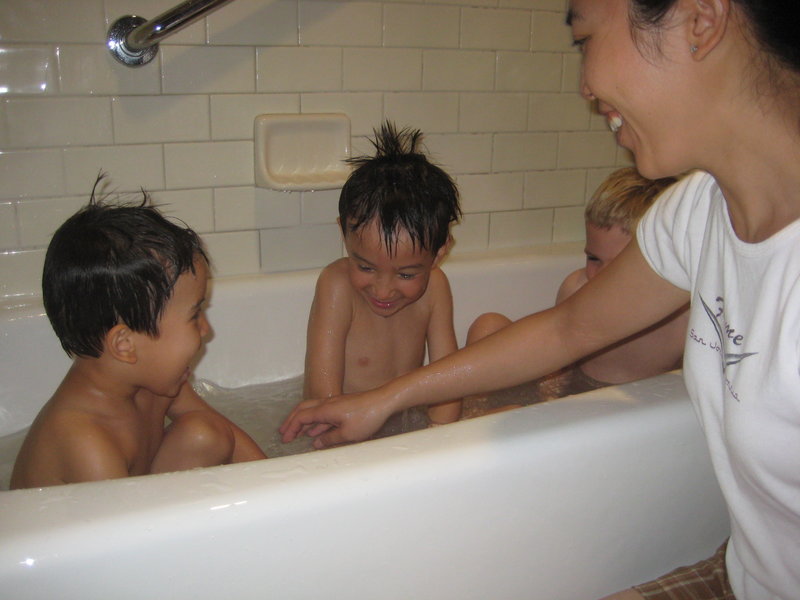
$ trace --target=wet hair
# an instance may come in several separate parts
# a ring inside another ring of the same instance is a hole
[[[731,0],[732,4],[737,6],[754,40],[766,55],[797,75],[800,74],[800,45],[797,41],[796,25],[800,20],[800,3],[795,0]],[[677,3],[677,0],[630,0],[630,22],[635,30],[658,30],[666,17]],[[774,66],[768,60],[768,66],[774,70]]]
[[[429,161],[419,148],[422,135],[420,131],[406,128],[399,131],[393,123],[387,121],[382,124],[380,131],[374,131],[375,138],[372,142],[376,155],[356,157],[347,161],[356,167],[342,188],[339,201],[339,217],[343,234],[356,231],[373,220],[377,219],[384,245],[389,253],[393,253],[399,232],[403,230],[407,231],[414,246],[435,254],[448,242],[450,224],[458,221],[461,215],[458,190],[454,182],[446,172]]]
[[[593,194],[585,210],[585,218],[587,223],[602,229],[608,229],[616,225],[629,234],[633,233],[639,221],[655,200],[665,189],[677,181],[676,177],[669,177],[653,180],[648,179],[639,174],[635,168],[629,167],[616,170],[604,180]]]
[[[104,335],[116,325],[123,322],[134,331],[157,337],[159,321],[179,276],[188,270],[194,272],[194,260],[198,257],[209,263],[200,238],[193,230],[168,221],[150,202],[148,194],[142,190],[142,199],[138,204],[108,203],[105,198],[96,198],[97,187],[105,176],[101,174],[96,181],[88,204],[64,222],[53,235],[46,254],[42,279],[43,300],[48,319],[68,356],[100,357],[104,349]]]

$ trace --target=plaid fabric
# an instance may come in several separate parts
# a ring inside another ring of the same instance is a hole
[[[690,566],[681,567],[651,582],[638,585],[633,588],[646,599],[659,600],[735,600],[728,578],[725,562],[727,539],[711,558],[699,562]]]

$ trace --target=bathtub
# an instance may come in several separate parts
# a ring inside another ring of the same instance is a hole
[[[3,597],[21,599],[229,598],[245,599],[497,599],[590,600],[711,554],[728,534],[728,517],[710,466],[705,444],[678,372],[651,379],[441,427],[325,451],[194,471],[40,489],[0,492],[0,587]],[[196,368],[196,376],[230,387],[297,375],[302,370],[305,325],[317,271],[215,280],[208,315],[214,332]],[[578,245],[567,245],[483,256],[450,258],[444,265],[454,291],[456,327],[462,344],[467,326],[478,313],[497,309],[516,319],[534,308],[550,306],[561,278],[583,262]],[[9,303],[1,310],[0,415],[3,434],[27,425],[69,366],[38,304]]]

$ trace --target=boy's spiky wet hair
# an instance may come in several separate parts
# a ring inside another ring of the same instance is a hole
[[[199,257],[208,262],[199,236],[191,229],[169,221],[150,202],[148,194],[142,190],[142,200],[137,204],[109,204],[104,197],[97,198],[98,186],[105,177],[102,173],[96,181],[88,204],[64,222],[54,234],[46,253],[42,283],[45,310],[64,350],[71,356],[99,357],[103,352],[105,334],[118,323],[124,323],[134,331],[147,333],[155,338],[158,334],[158,323],[179,276],[188,270],[194,272],[194,260]]]
[[[347,161],[356,167],[341,190],[339,205],[340,224],[344,234],[358,230],[373,219],[377,219],[384,245],[389,253],[393,253],[399,231],[407,231],[414,246],[436,254],[448,241],[450,224],[458,221],[461,215],[458,190],[450,176],[443,170],[429,161],[419,148],[422,136],[420,130],[405,128],[398,131],[393,123],[385,121],[379,131],[374,131],[375,138],[372,142],[376,155],[355,157]]]

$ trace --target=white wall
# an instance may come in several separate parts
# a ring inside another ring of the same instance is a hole
[[[583,239],[582,207],[586,197],[612,168],[629,162],[601,121],[578,94],[579,55],[572,49],[564,18],[564,0],[456,0],[351,2],[334,0],[236,0],[165,41],[153,63],[134,69],[117,64],[105,48],[106,29],[116,18],[130,13],[150,18],[178,4],[179,0],[1,0],[0,13],[0,297],[38,293],[43,253],[53,230],[86,200],[99,169],[109,171],[115,189],[127,193],[145,187],[164,208],[203,234],[220,275],[299,269],[324,265],[343,253],[335,221],[338,190],[287,193],[254,188],[252,127],[259,113],[344,112],[351,118],[355,154],[370,150],[365,138],[384,117],[423,130],[431,156],[457,178],[466,218],[454,231],[457,252]]]

